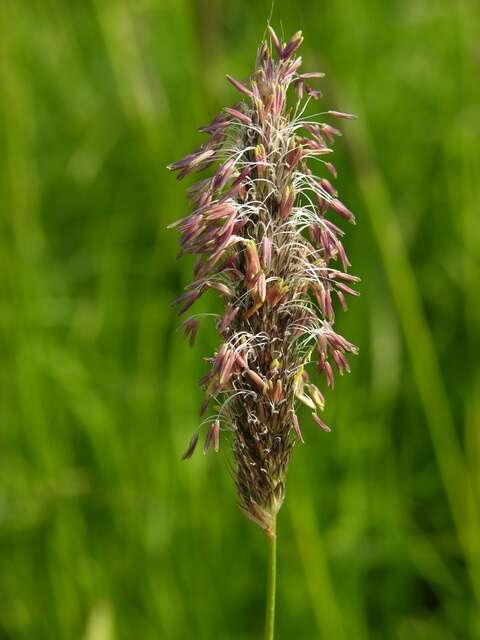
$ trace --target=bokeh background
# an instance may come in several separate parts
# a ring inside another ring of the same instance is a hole
[[[271,8],[264,0],[1,0],[0,13],[0,638],[24,640],[248,639],[261,637],[266,565],[264,534],[239,513],[228,467],[227,440],[222,454],[197,455],[186,464],[179,458],[197,424],[201,395],[196,382],[206,367],[202,359],[217,346],[212,323],[204,323],[196,347],[188,348],[169,303],[188,281],[191,261],[175,262],[177,236],[165,226],[188,211],[184,188],[164,167],[203,140],[196,128],[237,98],[224,74],[248,75]],[[341,331],[361,348],[351,372],[328,396],[326,420],[334,429],[328,436],[303,419],[306,446],[296,446],[279,526],[278,638],[326,639],[467,640],[480,638],[480,339],[480,167],[480,8],[474,0],[346,0],[342,2],[276,0],[272,23],[288,36],[301,27],[306,38],[303,53],[306,68],[324,70],[325,107],[357,112],[359,120],[345,123],[336,155],[341,197],[357,213],[358,227],[350,228],[347,245],[363,294],[338,321]],[[198,304],[198,311],[218,310],[214,295]]]

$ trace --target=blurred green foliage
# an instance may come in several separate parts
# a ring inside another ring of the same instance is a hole
[[[164,169],[203,139],[195,129],[237,98],[224,78],[226,71],[243,78],[250,71],[270,10],[269,2],[210,0],[4,0],[0,5],[0,356],[0,640],[240,639],[261,637],[267,549],[261,532],[239,513],[229,472],[226,439],[223,453],[180,462],[180,455],[197,424],[200,392],[196,384],[217,341],[211,323],[205,322],[194,350],[187,347],[169,303],[189,280],[190,261],[175,262],[177,237],[165,225],[187,213],[184,186]],[[303,28],[305,68],[326,70],[325,105],[359,113],[359,121],[344,124],[336,155],[342,199],[356,212],[359,224],[350,230],[346,245],[356,272],[362,277],[361,296],[339,320],[340,329],[362,349],[351,371],[328,396],[326,419],[335,429],[328,437],[304,419],[305,446],[296,448],[290,471],[286,503],[279,519],[278,638],[457,640],[480,639],[480,372],[479,368],[480,178],[479,4],[471,0],[347,0],[343,2],[277,0],[272,23],[287,34]],[[199,303],[199,310],[217,309],[214,297]]]

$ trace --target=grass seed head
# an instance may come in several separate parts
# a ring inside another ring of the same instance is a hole
[[[328,177],[337,178],[336,168],[324,159],[341,132],[330,124],[329,119],[351,119],[353,115],[333,110],[323,112],[327,122],[318,122],[306,114],[307,104],[322,97],[319,90],[309,85],[325,75],[317,72],[300,73],[301,58],[295,55],[304,40],[300,30],[286,43],[281,43],[273,29],[269,27],[270,40],[260,44],[255,71],[243,82],[228,75],[227,79],[240,94],[237,102],[217,115],[210,124],[199,129],[209,137],[197,150],[169,166],[180,178],[216,165],[214,173],[190,187],[188,194],[194,208],[188,216],[172,225],[180,232],[181,252],[197,255],[193,281],[176,301],[182,315],[208,290],[214,290],[225,302],[225,311],[216,324],[221,342],[201,383],[206,394],[202,407],[202,415],[211,403],[217,407],[205,435],[204,451],[219,449],[221,428],[231,433],[236,484],[241,506],[246,515],[269,533],[284,498],[286,473],[293,445],[304,440],[295,409],[298,401],[310,407],[314,423],[324,431],[331,431],[318,414],[326,404],[322,392],[310,382],[307,367],[315,361],[329,388],[334,387],[334,367],[342,374],[350,368],[345,354],[358,352],[355,346],[334,331],[333,294],[346,310],[346,296],[358,294],[352,287],[359,279],[347,273],[350,263],[342,243],[344,232],[332,219],[356,222],[352,212],[342,203]],[[187,319],[182,327],[193,345],[198,326],[196,317]],[[188,458],[194,453],[199,436],[195,433],[183,458]]]

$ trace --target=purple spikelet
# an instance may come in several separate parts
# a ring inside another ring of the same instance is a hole
[[[298,400],[308,406],[313,416],[313,423],[325,431],[331,431],[318,415],[324,408],[324,394],[311,382],[306,366],[315,362],[328,387],[334,387],[334,367],[342,374],[350,369],[345,354],[357,354],[356,347],[334,331],[334,295],[344,309],[346,295],[358,295],[352,287],[359,279],[347,273],[350,263],[341,242],[344,232],[337,224],[337,220],[355,221],[353,214],[338,198],[330,177],[336,177],[336,169],[326,158],[339,131],[329,123],[317,122],[304,115],[306,103],[322,94],[309,84],[323,73],[300,73],[301,58],[294,55],[304,39],[299,31],[286,43],[282,43],[270,27],[271,45],[263,41],[258,53],[255,73],[245,82],[226,76],[239,93],[240,101],[222,111],[209,125],[201,128],[210,139],[187,157],[169,166],[180,178],[215,165],[212,175],[197,182],[187,191],[194,211],[171,226],[180,232],[181,253],[195,254],[194,280],[175,302],[183,314],[206,291],[213,288],[225,302],[225,311],[216,324],[222,342],[210,361],[211,368],[200,382],[206,393],[201,414],[213,399],[217,413],[210,418],[204,446],[205,453],[213,442],[215,451],[219,447],[220,429],[232,431],[236,483],[243,511],[269,533],[284,498],[287,467],[294,443],[303,438],[296,412]],[[197,319],[189,318],[183,326],[192,343],[197,329]],[[351,119],[351,114],[326,110],[325,118]],[[191,456],[199,438],[195,433],[184,457]],[[287,90],[294,91],[294,108],[287,107]]]

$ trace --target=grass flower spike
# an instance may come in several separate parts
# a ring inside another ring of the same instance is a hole
[[[352,287],[359,279],[347,272],[350,263],[342,244],[343,230],[335,223],[338,218],[354,223],[354,215],[339,199],[330,178],[336,176],[335,167],[326,159],[340,131],[329,123],[335,118],[351,119],[353,115],[331,110],[321,114],[328,122],[318,122],[305,114],[308,103],[322,96],[310,83],[324,74],[300,72],[302,58],[294,56],[304,39],[299,31],[284,45],[270,26],[269,31],[276,58],[267,42],[263,42],[258,52],[255,73],[244,83],[230,76],[226,77],[240,95],[240,102],[224,109],[209,125],[199,128],[210,138],[194,152],[169,166],[180,178],[216,165],[212,175],[197,182],[187,191],[194,211],[171,226],[181,232],[181,252],[197,255],[193,281],[175,302],[183,315],[203,293],[213,288],[225,302],[225,311],[216,324],[222,342],[210,361],[212,367],[200,382],[206,393],[202,415],[211,400],[217,409],[206,432],[204,450],[213,443],[218,450],[220,431],[232,431],[237,490],[244,513],[269,533],[273,532],[276,515],[284,500],[286,471],[295,440],[304,441],[295,408],[299,401],[311,410],[313,423],[325,431],[331,431],[320,418],[325,403],[322,391],[310,380],[309,365],[323,373],[327,387],[334,386],[334,367],[341,374],[350,369],[345,354],[358,352],[354,345],[334,331],[334,296],[345,310],[347,295],[358,295]],[[185,321],[183,328],[193,344],[199,323],[194,316]],[[190,458],[200,437],[195,433],[184,456]],[[296,95],[293,107],[288,104],[289,89]]]
[[[338,174],[329,160],[335,138],[341,134],[331,121],[353,118],[350,114],[331,110],[321,113],[323,123],[306,114],[309,103],[322,97],[320,91],[312,85],[323,73],[301,73],[302,58],[295,54],[304,40],[299,31],[286,43],[281,43],[273,29],[269,27],[270,41],[260,44],[254,73],[244,82],[227,75],[240,99],[199,130],[210,136],[196,151],[169,166],[181,177],[215,166],[212,172],[187,190],[194,211],[173,225],[181,234],[181,253],[195,253],[194,280],[175,302],[183,315],[205,291],[214,290],[224,301],[226,308],[216,324],[222,342],[210,360],[211,367],[200,382],[205,391],[202,415],[212,401],[216,414],[208,418],[203,450],[213,446],[218,451],[220,436],[230,432],[233,449],[236,484],[241,506],[245,514],[274,538],[278,512],[284,500],[287,468],[295,441],[304,441],[296,410],[299,402],[308,407],[314,424],[324,431],[331,431],[320,416],[325,404],[323,392],[309,378],[312,367],[322,373],[326,387],[334,387],[334,369],[341,374],[350,370],[346,355],[358,353],[356,347],[334,330],[335,300],[346,310],[346,297],[358,293],[352,288],[359,279],[347,272],[350,264],[342,242],[344,232],[337,221],[356,222],[353,213],[341,202],[331,181]],[[184,323],[185,332],[193,342],[199,321],[193,316]],[[199,439],[198,431],[193,437],[184,457],[191,457]]]

